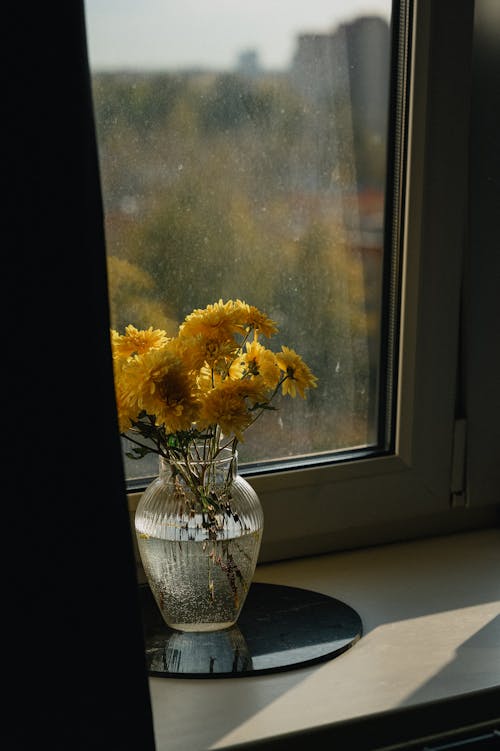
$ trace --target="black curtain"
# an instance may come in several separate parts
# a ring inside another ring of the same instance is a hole
[[[10,748],[153,750],[154,744],[142,628],[113,391],[103,218],[82,1],[71,2],[6,4],[3,14],[4,44],[4,196],[3,271],[4,332],[3,451],[4,624],[3,677],[7,692]]]

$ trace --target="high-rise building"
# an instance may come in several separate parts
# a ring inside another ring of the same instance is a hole
[[[303,98],[317,105],[329,101],[339,106],[348,101],[352,114],[352,119],[374,134],[385,138],[388,106],[388,91],[390,48],[390,36],[388,22],[379,16],[358,17],[352,22],[345,23],[328,33],[306,33],[299,35],[292,65],[291,75],[293,83]]]

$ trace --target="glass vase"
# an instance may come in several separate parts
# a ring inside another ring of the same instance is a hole
[[[238,473],[237,452],[227,448],[221,450],[214,460],[205,460],[202,450],[196,450],[195,457],[183,462],[170,462],[160,457],[159,475],[143,493],[135,514],[135,526],[139,550],[146,577],[163,618],[168,626],[179,631],[214,631],[229,628],[235,624],[241,611],[255,571],[263,530],[263,512],[258,496],[250,484]]]

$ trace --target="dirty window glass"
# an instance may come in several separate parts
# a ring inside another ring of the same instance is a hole
[[[216,301],[239,298],[256,306],[277,322],[280,332],[269,344],[275,351],[285,344],[301,354],[319,380],[317,388],[259,419],[239,446],[240,463],[259,462],[373,446],[377,443],[381,386],[381,326],[390,53],[390,0],[374,2],[214,1],[174,3],[86,0],[86,17],[104,206],[112,326],[121,332],[129,322],[140,328],[162,328],[173,335],[186,314]],[[125,462],[129,478],[149,473],[145,462]]]

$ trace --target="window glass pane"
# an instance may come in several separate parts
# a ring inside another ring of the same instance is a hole
[[[276,352],[283,343],[299,352],[319,380],[317,388],[263,416],[251,427],[239,449],[241,463],[254,462],[376,445],[378,432],[382,274],[390,55],[390,0],[354,2],[275,0],[217,0],[182,3],[85,0],[105,214],[112,324],[121,333],[129,322],[140,328],[163,328],[172,336],[187,313],[221,299],[241,299],[256,306],[277,322],[280,332],[268,344]],[[156,456],[150,462],[126,462],[129,477],[156,473]]]

